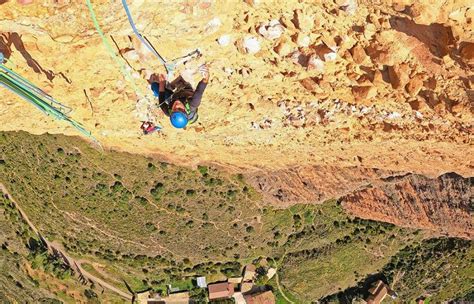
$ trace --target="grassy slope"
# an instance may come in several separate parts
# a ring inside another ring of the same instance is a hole
[[[371,283],[378,279],[382,279],[390,283],[391,287],[397,292],[398,296],[396,300],[386,299],[386,303],[408,303],[415,303],[415,298],[426,297],[425,303],[440,303],[450,299],[472,301],[474,277],[474,266],[472,262],[474,257],[474,249],[471,241],[454,238],[436,238],[422,240],[407,246],[391,257],[387,264],[375,275],[369,275],[358,282],[352,287],[327,297],[321,303],[351,303],[355,299],[362,299],[368,296],[367,290]]]
[[[327,243],[311,249],[306,249],[302,246],[297,246],[298,251],[290,251],[286,257],[282,269],[281,280],[284,286],[302,302],[318,299],[328,294],[337,292],[353,285],[359,278],[380,270],[399,249],[406,243],[410,243],[417,238],[413,231],[398,228],[391,225],[371,221],[347,219],[341,216],[328,218],[333,220],[329,225],[334,227],[321,230],[328,230],[343,231],[344,235],[339,234],[337,239],[330,239],[336,236],[330,232],[322,236]],[[298,241],[302,244],[307,244],[304,238]]]
[[[9,203],[5,198],[0,197],[0,225],[0,242],[1,246],[0,253],[0,303],[9,303],[15,301],[24,301],[34,302],[42,298],[53,297],[53,295],[45,290],[38,288],[38,283],[33,278],[29,277],[24,267],[26,257],[29,253],[25,245],[20,240],[19,236],[24,235],[28,237],[29,231],[23,227],[18,225],[11,224],[19,219],[19,215],[9,207]]]
[[[38,303],[61,303],[59,301],[66,303],[75,303],[86,300],[84,292],[89,286],[80,284],[74,279],[70,278],[64,270],[55,263],[55,259],[40,248],[38,238],[23,220],[11,201],[6,196],[0,196],[0,299],[0,303],[21,303],[25,302]],[[106,292],[100,296],[103,300],[111,303],[120,299],[114,295]]]
[[[466,240],[453,238],[449,239],[442,238],[436,239],[426,240],[404,248],[392,258],[390,262],[384,267],[382,271],[390,281],[395,282],[393,287],[396,289],[401,298],[406,298],[413,299],[417,297],[421,294],[429,297],[432,303],[437,303],[449,299],[457,298],[471,301],[473,300],[464,298],[470,291],[472,294],[474,283],[474,249],[471,242]]]
[[[0,182],[4,183],[46,238],[63,244],[68,253],[87,262],[85,267],[123,290],[122,278],[136,290],[150,286],[161,290],[167,284],[181,285],[186,278],[198,274],[205,275],[211,280],[239,274],[242,265],[260,256],[272,257],[281,261],[279,269],[282,285],[288,296],[298,302],[305,303],[323,296],[352,286],[357,279],[382,268],[399,249],[421,238],[412,231],[374,222],[349,219],[335,200],[319,205],[299,205],[280,210],[259,207],[259,196],[238,176],[229,176],[211,168],[200,167],[198,171],[174,166],[141,156],[113,152],[99,153],[77,138],[50,135],[34,136],[21,132],[0,134]],[[100,271],[91,269],[93,263],[100,266]]]

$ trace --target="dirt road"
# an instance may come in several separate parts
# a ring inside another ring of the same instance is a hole
[[[49,251],[60,253],[69,264],[71,268],[75,270],[77,275],[82,277],[95,283],[111,291],[128,300],[132,301],[132,295],[129,294],[117,288],[97,277],[91,274],[84,270],[81,266],[81,262],[93,263],[86,261],[80,261],[76,260],[67,254],[60,244],[54,243],[56,242],[51,242],[44,238],[36,227],[31,221],[18,203],[14,199],[7,189],[4,185],[0,183],[0,191],[7,195],[11,201],[12,201],[22,217],[31,229],[41,238],[45,241]]]

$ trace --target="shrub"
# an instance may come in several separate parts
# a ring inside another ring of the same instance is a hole
[[[198,171],[203,175],[207,174],[208,172],[208,167],[204,166],[202,166],[198,165]]]

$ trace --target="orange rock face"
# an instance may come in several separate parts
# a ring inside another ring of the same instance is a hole
[[[472,219],[472,202],[474,190],[474,178],[466,178],[453,173],[449,173],[433,179],[413,174],[385,179],[363,188],[345,196],[341,200],[345,209],[354,215],[362,218],[382,221],[401,226],[430,230],[439,235],[448,235],[472,239],[474,235],[474,227]]]
[[[140,31],[166,59],[173,59],[200,47],[203,56],[177,68],[176,73],[189,73],[195,86],[200,79],[199,73],[192,74],[205,62],[209,63],[211,77],[199,109],[199,121],[183,130],[174,129],[155,102],[148,81],[153,73],[164,73],[164,66],[134,36],[120,3],[109,1],[92,1],[99,22],[113,50],[124,66],[117,64],[103,44],[82,1],[34,1],[28,5],[18,5],[16,0],[0,1],[0,50],[11,62],[10,67],[72,109],[71,116],[92,133],[105,148],[156,156],[181,165],[214,164],[235,170],[278,172],[294,171],[298,167],[332,167],[324,176],[345,172],[347,167],[357,167],[361,170],[407,171],[432,176],[454,171],[466,176],[474,175],[472,160],[468,156],[472,154],[473,114],[472,110],[473,86],[471,61],[474,38],[472,30],[472,0],[334,1],[269,1],[257,0],[235,1],[159,1],[145,0],[129,1],[130,9]],[[76,130],[45,115],[12,93],[0,88],[0,131],[24,130],[36,134],[48,132],[79,135]],[[143,137],[140,127],[142,120],[150,120],[164,127],[161,133]],[[267,34],[260,33],[261,24],[266,24]],[[279,28],[268,34],[270,24]],[[310,194],[302,189],[301,200]],[[296,191],[290,201],[298,201]],[[334,183],[327,183],[325,187],[334,187]],[[330,196],[332,189],[323,190]]]
[[[470,64],[474,64],[474,43],[465,43],[462,47],[460,52],[462,57],[466,62]]]

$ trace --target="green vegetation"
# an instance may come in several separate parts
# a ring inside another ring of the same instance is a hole
[[[83,266],[86,271],[125,291],[125,280],[134,291],[152,289],[164,295],[167,284],[184,289],[192,288],[191,278],[202,274],[210,281],[241,275],[242,266],[260,257],[269,257],[278,269],[281,287],[286,296],[296,303],[307,303],[354,286],[370,274],[381,271],[402,248],[416,245],[425,237],[421,233],[387,224],[353,218],[347,215],[337,201],[332,200],[320,205],[296,205],[286,209],[275,209],[261,204],[259,194],[246,183],[242,174],[228,175],[210,167],[199,166],[197,170],[176,166],[141,156],[115,152],[98,152],[78,138],[53,135],[33,136],[23,132],[0,133],[0,182],[4,184],[47,240],[61,244],[72,257],[86,261]],[[60,281],[71,281],[71,273],[60,263],[46,255],[36,239],[34,255],[26,250],[25,255],[33,267],[52,274]],[[258,283],[272,287],[279,303],[286,303],[274,279],[268,281],[262,273]],[[104,300],[97,289],[83,287],[80,294],[91,302]],[[28,229],[21,228],[18,236],[25,242],[34,237]],[[203,300],[206,296],[201,290],[192,289],[192,297]],[[0,209],[8,211],[11,206],[3,204]],[[447,299],[455,294],[444,294],[442,299]],[[92,265],[101,265],[100,271]]]
[[[328,244],[321,243],[320,246],[309,249],[304,248],[303,244],[307,244],[308,240],[299,235],[298,239],[303,248],[299,251],[288,253],[283,264],[281,278],[283,284],[290,292],[296,295],[305,295],[298,297],[301,302],[310,299],[318,299],[329,293],[333,293],[351,286],[362,277],[383,267],[389,260],[391,255],[395,254],[405,243],[412,241],[411,234],[407,231],[388,224],[356,219],[336,220],[331,225],[327,221],[325,226],[321,226],[316,231],[325,231],[324,238]],[[311,239],[315,233],[308,233]],[[308,284],[307,282],[318,282],[318,284]]]
[[[199,304],[208,302],[207,289],[199,288],[192,288],[194,289],[190,290],[190,298],[193,299],[194,302]]]
[[[449,299],[468,300],[474,281],[474,266],[472,262],[474,257],[474,251],[471,241],[455,238],[437,238],[420,241],[405,247],[392,257],[388,263],[376,274],[369,275],[361,280],[354,286],[338,293],[325,297],[322,303],[350,303],[355,299],[365,299],[368,295],[367,291],[372,283],[379,279],[389,283],[394,291],[398,294],[398,298],[406,302],[414,301],[421,297],[426,298],[425,303],[440,303]]]
[[[61,258],[48,252],[44,244],[23,219],[13,203],[7,195],[1,195],[0,201],[0,303],[28,302],[35,303],[49,303],[54,304],[63,303],[76,303],[75,299],[65,292],[56,290],[53,285],[55,281],[60,282],[62,286],[75,288],[79,290],[83,288],[77,281],[71,278],[72,270],[64,264]],[[103,299],[116,300],[116,296],[104,292]]]
[[[72,271],[63,262],[61,258],[48,252],[46,245],[38,238],[23,219],[18,211],[15,207],[12,201],[9,200],[8,196],[0,196],[0,207],[3,211],[3,215],[5,222],[3,227],[9,227],[15,230],[16,237],[15,241],[21,241],[24,245],[26,250],[22,250],[27,259],[30,263],[32,269],[41,269],[52,274],[60,279],[68,279],[71,275]],[[8,252],[10,247],[8,241],[4,241],[2,245],[3,249]]]
[[[474,249],[471,241],[454,238],[441,238],[427,240],[405,247],[396,255],[391,260],[383,269],[382,272],[390,282],[395,282],[393,287],[402,299],[415,299],[420,296],[426,294],[432,295],[429,299],[434,303],[445,301],[447,299],[467,299],[474,285]]]

